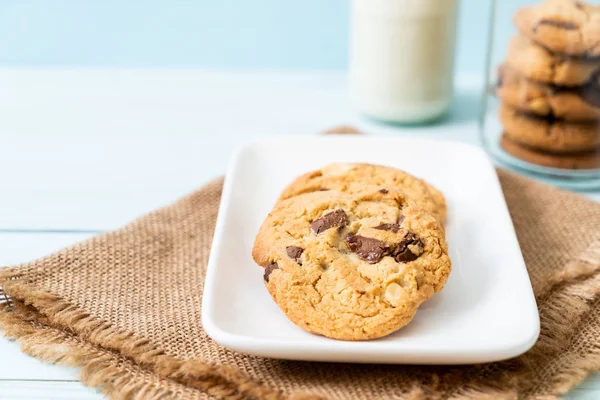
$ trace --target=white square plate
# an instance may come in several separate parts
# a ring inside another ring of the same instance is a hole
[[[539,317],[530,282],[508,210],[493,165],[481,149],[465,144],[400,137],[288,137],[269,139],[244,146],[235,153],[226,177],[204,290],[202,321],[208,335],[225,347],[241,352],[266,357],[301,360],[376,363],[452,364],[488,362],[514,357],[529,349],[539,336]],[[263,284],[263,269],[253,263],[251,253],[254,237],[282,189],[298,175],[332,162],[371,162],[400,168],[429,181],[445,194],[449,208],[446,230],[453,270],[444,290],[422,305],[415,318],[408,326],[385,338],[360,342],[339,341],[308,333],[290,322],[273,301]]]

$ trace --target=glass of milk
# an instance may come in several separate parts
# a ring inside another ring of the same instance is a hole
[[[441,116],[449,109],[453,92],[453,70],[454,62],[457,12],[459,0],[352,0],[351,42],[350,55],[350,99],[360,111],[369,116],[390,122],[405,123],[425,122]]]

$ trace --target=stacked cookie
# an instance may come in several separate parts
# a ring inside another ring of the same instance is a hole
[[[502,102],[499,117],[505,129],[500,144],[508,153],[527,161],[546,166],[561,168],[590,168],[600,166],[600,64],[600,8],[577,0],[547,0],[539,4],[519,9],[515,14],[514,21],[520,34],[510,41],[505,64],[499,68],[497,94]]]
[[[446,217],[445,199],[439,191],[423,181],[397,169],[367,164],[333,164],[299,177],[283,191],[277,203],[262,225],[255,240],[252,255],[256,263],[264,268],[264,283],[275,302],[292,322],[310,332],[341,340],[364,340],[385,336],[401,328],[411,321],[421,303],[443,288],[451,269],[442,225]]]

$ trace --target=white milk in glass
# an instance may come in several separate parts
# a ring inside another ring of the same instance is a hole
[[[458,0],[353,0],[351,28],[350,71],[350,95],[353,102],[360,111],[375,118],[391,122],[410,123],[422,122],[439,117],[447,111],[451,102],[453,90],[453,72]]]

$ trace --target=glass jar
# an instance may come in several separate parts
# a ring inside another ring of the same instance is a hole
[[[500,163],[563,187],[585,190],[600,187],[600,0],[494,0],[487,63],[487,88],[481,119],[481,137],[487,151]]]
[[[459,0],[352,0],[350,61],[349,76],[350,96],[353,103],[362,113],[381,120],[400,123],[418,123],[441,117],[448,109],[452,99],[457,10]]]

